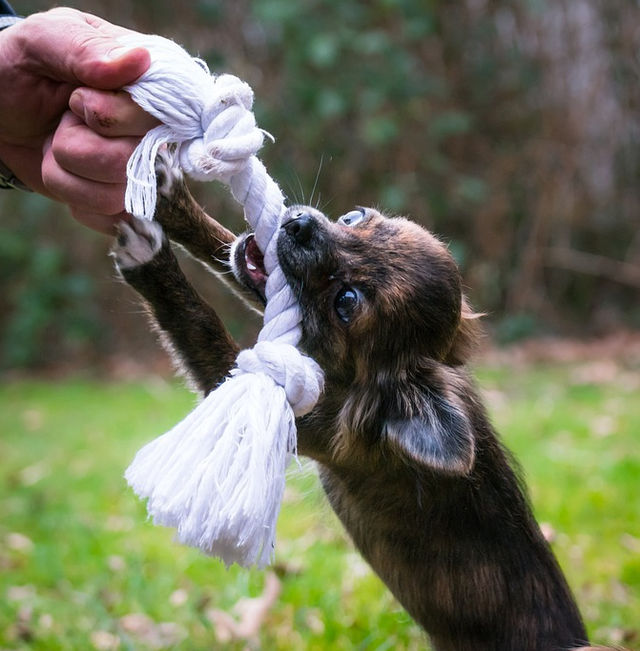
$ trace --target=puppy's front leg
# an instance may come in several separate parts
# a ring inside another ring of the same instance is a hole
[[[183,246],[191,255],[217,272],[228,276],[229,268],[229,253],[231,245],[236,239],[236,235],[207,214],[192,197],[183,178],[181,170],[168,170],[164,164],[164,159],[158,158],[157,168],[159,177],[157,206],[154,219],[161,224],[170,240]]]
[[[172,356],[177,366],[199,390],[206,394],[213,390],[225,377],[233,365],[239,348],[215,312],[194,289],[184,275],[172,250],[168,239],[159,223],[135,220],[130,224],[122,222],[118,239],[113,252],[118,269],[123,277],[144,299],[153,324],[160,332],[162,342]]]
[[[264,310],[264,301],[242,283],[230,271],[232,267],[230,258],[233,244],[238,240],[237,236],[206,213],[194,199],[190,193],[181,171],[172,167],[166,154],[160,154],[156,163],[158,178],[158,197],[154,219],[162,225],[166,234],[172,242],[179,244],[194,257],[216,273],[217,277],[254,309],[260,312]]]

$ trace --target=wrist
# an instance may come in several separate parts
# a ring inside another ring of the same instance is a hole
[[[0,190],[7,189],[17,189],[25,191],[31,191],[25,184],[21,182],[11,170],[0,160]],[[0,0],[0,11],[3,11],[0,15],[0,31],[1,31],[23,20],[23,18],[16,15],[10,5],[4,1]]]

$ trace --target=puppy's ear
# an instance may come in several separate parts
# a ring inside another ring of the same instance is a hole
[[[472,469],[475,457],[475,439],[472,426],[464,412],[447,397],[429,392],[424,396],[419,405],[414,405],[413,416],[406,418],[390,418],[383,427],[388,447],[409,465],[420,466],[427,466],[437,471],[452,475],[468,475]]]

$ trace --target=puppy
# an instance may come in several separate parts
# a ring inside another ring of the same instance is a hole
[[[404,218],[389,218],[373,209],[357,208],[333,222],[312,207],[289,207],[278,237],[278,260],[302,310],[302,349],[324,368],[325,390],[314,410],[297,420],[298,450],[316,461],[327,497],[359,551],[411,616],[426,630],[436,651],[556,651],[588,645],[585,627],[567,583],[533,516],[512,459],[497,438],[466,365],[478,339],[477,321],[462,293],[459,272],[447,248],[429,232]],[[240,292],[255,305],[264,304],[265,271],[252,235],[236,238],[196,206],[179,178],[164,186],[155,223],[123,224],[114,255],[123,278],[143,296],[155,327],[193,385],[205,395],[222,381],[232,366],[238,349],[213,309],[198,296],[182,273],[170,245],[171,238],[219,273],[231,266]]]

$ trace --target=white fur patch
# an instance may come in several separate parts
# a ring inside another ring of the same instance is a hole
[[[118,228],[119,232],[117,242],[112,253],[119,269],[131,269],[151,261],[161,249],[163,240],[163,230],[159,223],[139,219],[134,219],[131,224],[122,221]]]
[[[155,164],[155,168],[158,181],[158,190],[159,194],[165,197],[170,198],[174,184],[183,180],[183,173],[176,161],[176,157],[169,147],[165,145],[159,149]]]

